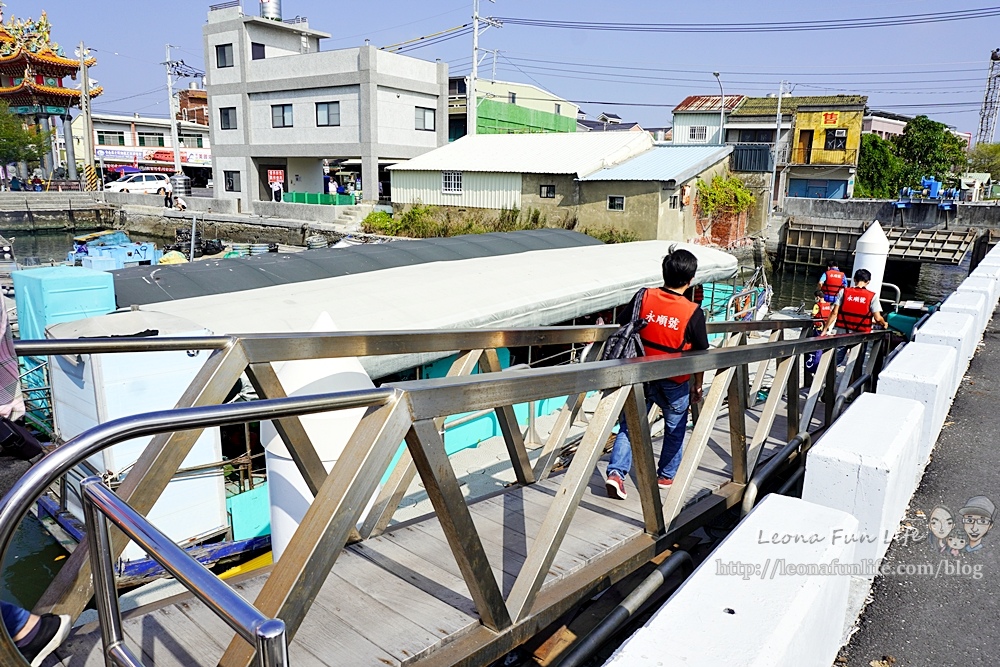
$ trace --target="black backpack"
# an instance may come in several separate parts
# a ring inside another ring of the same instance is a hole
[[[641,316],[641,307],[645,292],[645,287],[638,292],[634,300],[633,312],[630,321],[614,332],[606,341],[600,360],[629,359],[644,356],[644,347],[639,332],[648,324]]]

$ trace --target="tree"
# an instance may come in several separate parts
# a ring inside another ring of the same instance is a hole
[[[48,150],[51,143],[52,132],[41,132],[37,126],[28,127],[23,118],[12,113],[6,103],[0,102],[0,164],[5,165],[21,161],[27,162],[41,160]]]
[[[893,143],[870,133],[862,135],[861,149],[854,193],[855,197],[884,198],[896,197],[903,184],[904,164],[895,153]]]
[[[970,149],[968,153],[969,163],[969,171],[977,173],[989,173],[1000,178],[1000,144],[993,143],[991,144],[982,143],[977,145]]]
[[[945,124],[930,120],[927,116],[919,116],[907,123],[902,134],[892,137],[896,154],[904,163],[904,185],[917,185],[922,177],[932,176],[942,181],[958,167],[961,171],[965,171],[966,165],[965,142],[950,132]]]

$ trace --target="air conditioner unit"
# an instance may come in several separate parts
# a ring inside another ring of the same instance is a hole
[[[835,137],[846,137],[847,135],[847,130],[845,129],[837,129],[839,130],[835,130]]]

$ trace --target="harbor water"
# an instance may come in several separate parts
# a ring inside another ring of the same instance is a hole
[[[65,560],[67,553],[49,534],[35,517],[29,516],[25,520],[12,543],[4,565],[0,597],[29,608],[36,602]],[[15,255],[23,265],[47,264],[64,260],[67,253],[72,247],[73,232],[36,234],[0,231],[9,240],[13,235]],[[926,265],[921,268],[919,279],[913,284],[899,284],[903,299],[919,300],[930,304],[942,299],[953,291],[969,273],[967,261],[959,266]],[[773,310],[789,307],[811,306],[821,269],[817,268],[812,270],[780,271],[770,277],[774,289]],[[162,248],[164,240],[130,235],[134,241],[154,241]],[[887,282],[893,282],[891,272],[886,276]]]

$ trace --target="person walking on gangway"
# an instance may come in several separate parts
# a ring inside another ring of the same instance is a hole
[[[840,291],[848,286],[846,274],[839,269],[837,262],[833,259],[827,260],[827,269],[821,276],[818,283],[819,288],[823,293],[824,300],[831,303],[836,301]]]
[[[695,277],[698,259],[688,250],[678,249],[665,256],[662,265],[664,284],[661,288],[640,290],[621,312],[618,324],[623,325],[631,319],[637,297],[642,299],[640,313],[647,323],[640,331],[645,356],[651,357],[690,350],[706,350],[709,346],[704,311],[683,296]],[[665,422],[664,436],[657,469],[659,487],[664,488],[671,486],[682,457],[688,407],[691,401],[701,401],[703,374],[697,373],[658,380],[645,385],[647,410],[655,403],[662,410]],[[619,419],[620,429],[615,439],[607,471],[606,491],[611,498],[623,500],[627,497],[624,481],[628,475],[632,464],[632,450],[624,414]]]

